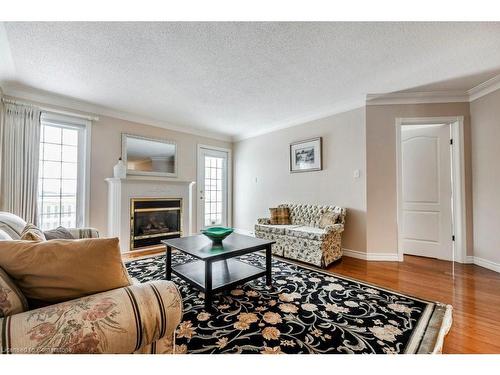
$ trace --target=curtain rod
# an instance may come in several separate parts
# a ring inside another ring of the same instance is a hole
[[[87,115],[79,113],[69,111],[61,110],[51,107],[40,105],[35,104],[27,101],[11,99],[3,97],[2,100],[5,103],[13,104],[18,105],[24,105],[33,107],[37,107],[40,111],[44,112],[48,112],[52,113],[81,118],[91,121],[98,121],[99,117],[91,115]]]

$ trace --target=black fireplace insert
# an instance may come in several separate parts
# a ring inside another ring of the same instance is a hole
[[[182,198],[131,198],[131,250],[135,250],[155,246],[160,246],[162,240],[172,238],[181,237],[182,233],[181,217],[182,217]]]

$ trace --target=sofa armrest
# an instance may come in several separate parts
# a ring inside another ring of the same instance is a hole
[[[172,282],[162,280],[120,288],[14,315],[0,320],[0,337],[8,338],[2,347],[3,352],[12,353],[123,353],[144,352],[141,348],[148,347],[153,351],[158,340],[164,344],[166,340],[172,349],[174,332],[182,317],[182,300],[178,290]]]
[[[26,298],[5,271],[0,267],[0,318],[24,312],[24,311],[28,310],[28,304]]]
[[[334,224],[332,225],[328,225],[324,228],[327,233],[334,232],[342,233],[344,230],[344,225],[342,224]]]
[[[270,219],[268,218],[258,218],[257,221],[258,224],[265,225],[270,225]]]
[[[75,239],[94,238],[99,238],[99,233],[97,229],[89,227],[85,228],[67,228],[67,229]]]

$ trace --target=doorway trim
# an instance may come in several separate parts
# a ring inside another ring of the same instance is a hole
[[[446,116],[443,117],[396,118],[395,125],[396,129],[396,152],[397,174],[397,216],[398,238],[398,260],[403,262],[403,250],[401,247],[401,231],[402,187],[401,136],[401,127],[404,125],[419,125],[446,124],[450,125],[453,144],[451,153],[452,193],[452,220],[453,226],[452,232],[456,240],[452,242],[453,254],[453,260],[462,263],[467,263],[467,258],[466,254],[467,244],[466,215],[465,190],[465,167],[464,134],[464,116]]]
[[[196,232],[199,233],[203,225],[202,210],[200,206],[202,203],[200,190],[200,186],[203,186],[203,181],[201,181],[200,167],[199,162],[202,149],[206,149],[216,151],[227,152],[227,223],[229,227],[232,227],[232,156],[232,149],[214,146],[202,144],[197,144],[196,167],[197,182],[196,185],[196,198],[197,202],[196,205],[197,219]]]

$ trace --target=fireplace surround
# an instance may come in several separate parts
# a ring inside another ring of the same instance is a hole
[[[195,202],[193,198],[195,196],[194,181],[169,178],[144,176],[131,176],[128,175],[124,178],[107,178],[106,181],[108,185],[108,205],[107,212],[108,224],[107,231],[105,235],[109,237],[118,237],[120,242],[120,247],[122,252],[139,251],[140,248],[133,249],[133,242],[131,236],[131,211],[132,199],[148,200],[150,202],[145,204],[155,204],[155,200],[159,199],[163,200],[170,199],[180,200],[180,231],[182,236],[187,236],[194,233],[196,225],[196,219]],[[149,234],[154,234],[154,224],[149,227]],[[142,207],[143,209],[153,207]]]
[[[182,236],[182,198],[131,198],[130,206],[131,210],[130,221],[130,249],[134,250],[161,245],[161,241],[165,239],[176,238]]]

